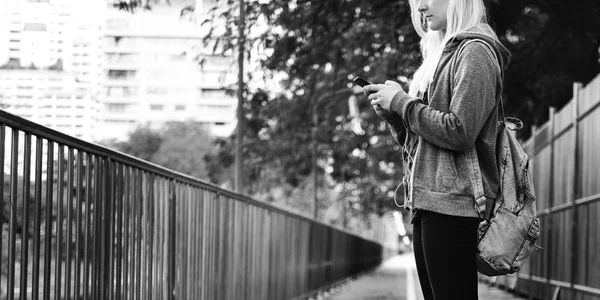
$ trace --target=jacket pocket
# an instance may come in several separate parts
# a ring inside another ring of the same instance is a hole
[[[470,179],[471,177],[469,166],[467,162],[468,156],[463,152],[454,152],[454,158],[455,166],[457,174],[457,178],[452,189],[449,193],[456,195],[465,195],[472,196],[474,195],[472,183]]]
[[[424,159],[423,160],[419,159],[418,163],[415,167],[415,175],[414,185],[432,191],[442,193],[450,193],[457,178],[457,173],[453,153],[449,151],[438,151],[431,155],[427,155],[424,153],[420,153]]]

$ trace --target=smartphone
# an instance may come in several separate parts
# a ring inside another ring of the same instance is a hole
[[[354,83],[362,87],[367,86],[365,85],[370,85],[371,83],[359,77],[357,77],[353,80],[354,82]]]

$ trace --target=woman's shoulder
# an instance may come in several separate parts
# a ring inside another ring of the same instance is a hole
[[[461,42],[456,51],[457,61],[458,64],[465,63],[469,65],[473,64],[478,65],[497,64],[497,57],[495,53],[492,45],[488,42],[481,39],[469,39]]]
[[[466,39],[461,42],[457,48],[457,54],[460,56],[464,56],[468,58],[475,56],[485,56],[489,55],[493,56],[494,54],[492,46],[489,42],[482,39]]]

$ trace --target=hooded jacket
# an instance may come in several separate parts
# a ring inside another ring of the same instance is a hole
[[[410,210],[422,209],[449,215],[468,217],[478,217],[475,207],[474,195],[469,173],[466,153],[474,146],[478,155],[485,197],[492,202],[498,195],[500,178],[496,163],[496,141],[498,121],[498,104],[501,100],[503,75],[510,59],[510,53],[501,43],[484,35],[476,33],[464,33],[456,36],[445,47],[429,88],[422,97],[412,97],[402,91],[393,96],[390,110],[397,113],[387,120],[392,130],[392,134],[398,143],[404,146],[404,153],[403,157],[405,169],[404,184],[405,200],[404,207]],[[487,43],[473,42],[461,47],[468,39],[480,39]]]

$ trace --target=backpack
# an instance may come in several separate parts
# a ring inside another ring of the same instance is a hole
[[[535,244],[540,235],[540,225],[539,220],[536,216],[535,193],[532,180],[529,174],[529,158],[512,132],[522,128],[522,122],[517,118],[505,117],[502,100],[500,102],[503,119],[499,123],[496,142],[497,165],[500,177],[499,192],[496,201],[487,201],[484,194],[477,154],[475,147],[466,152],[471,171],[470,175],[474,193],[475,209],[482,220],[479,225],[478,238],[477,271],[485,275],[492,276],[511,274],[519,271],[534,249],[538,251],[543,249]],[[479,41],[489,47],[488,43],[481,40],[470,40],[462,46],[474,41]]]

